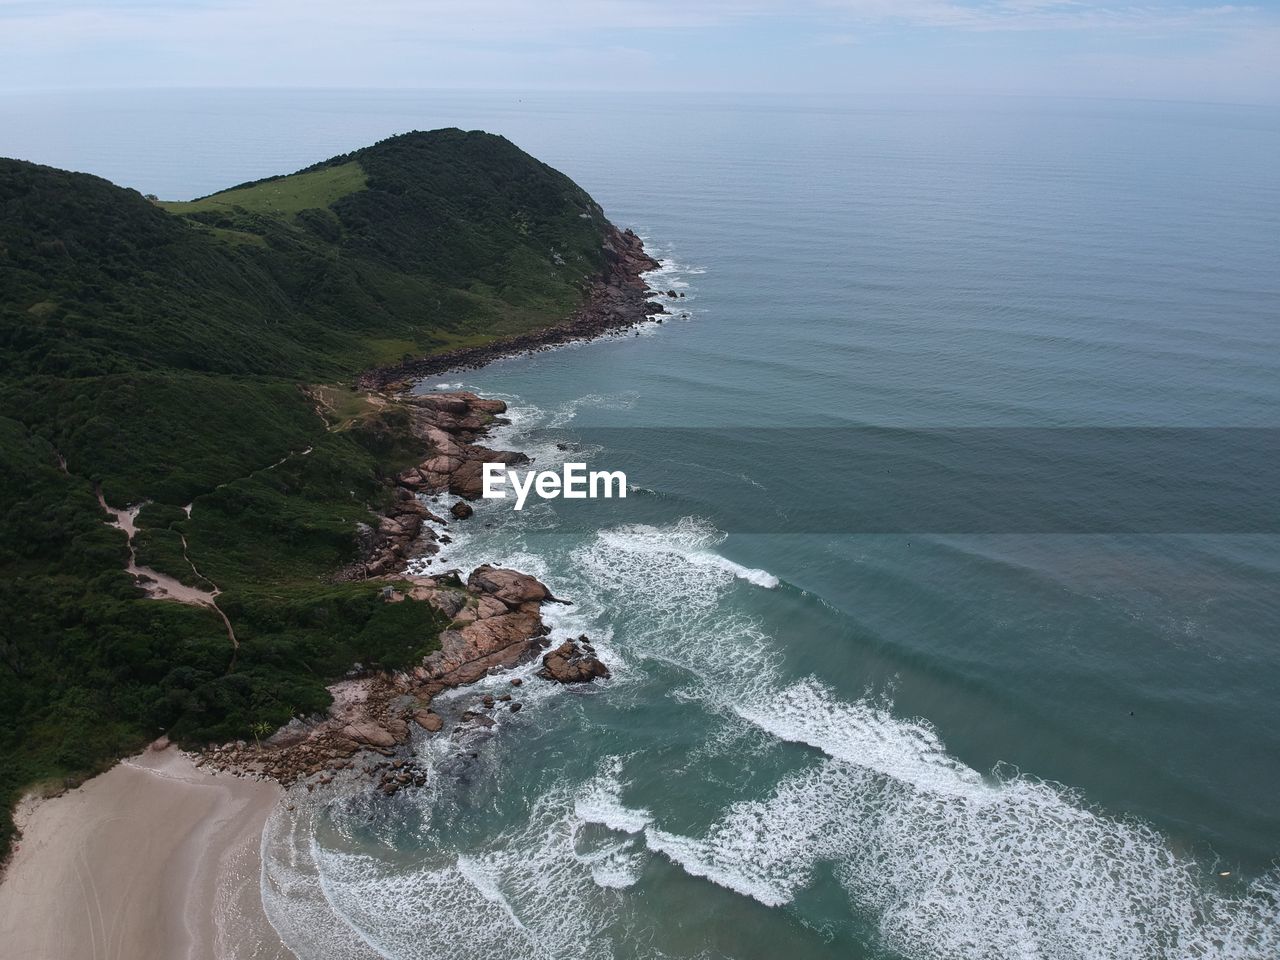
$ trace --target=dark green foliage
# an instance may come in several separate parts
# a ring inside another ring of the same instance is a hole
[[[295,382],[166,371],[73,379],[34,378],[24,383],[20,417],[54,444],[67,461],[68,470],[101,485],[108,502],[116,505],[149,499],[181,506],[216,486],[303,449],[325,433],[325,426]]]
[[[356,526],[386,504],[386,476],[424,455],[401,410],[371,408],[327,425],[302,385],[352,380],[363,368],[515,334],[559,321],[580,303],[587,279],[600,268],[604,219],[597,205],[568,179],[497,136],[448,130],[405,135],[317,165],[299,177],[275,178],[191,203],[160,204],[95,177],[7,159],[0,162],[0,804],[36,780],[86,776],[162,731],[190,743],[252,736],[253,727],[325,708],[327,685],[354,665],[401,667],[428,652],[444,622],[426,603],[385,603],[376,584],[334,584],[331,574],[354,558]],[[112,506],[143,502],[135,545],[139,562],[204,589],[215,583],[241,646],[234,659],[224,624],[213,610],[145,599],[124,571],[128,545],[98,506],[98,490]],[[12,829],[0,816],[0,850]]]
[[[242,206],[208,209],[206,201],[171,206],[201,208],[183,217],[102,179],[11,160],[0,161],[0,362],[14,375],[86,376],[161,368],[292,377],[313,382],[342,377],[363,367],[439,350],[461,337],[493,338],[558,321],[580,302],[583,280],[600,267],[603,217],[594,202],[571,181],[497,136],[444,130],[399,136],[321,166],[361,165],[368,177],[368,188],[342,195],[331,207],[273,214]]]

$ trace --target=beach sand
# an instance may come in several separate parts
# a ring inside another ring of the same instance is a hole
[[[23,835],[0,885],[0,955],[29,960],[282,960],[292,957],[266,919],[260,899],[260,842],[264,823],[282,794],[278,785],[203,771],[176,748],[146,751],[61,796],[18,810]]]

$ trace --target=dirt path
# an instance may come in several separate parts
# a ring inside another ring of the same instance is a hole
[[[128,539],[129,558],[125,569],[150,598],[205,606],[214,610],[223,621],[233,650],[232,666],[239,646],[231,622],[215,601],[221,590],[199,571],[189,557],[186,538],[180,534],[184,557],[197,577],[211,585],[212,589],[206,590],[184,584],[173,577],[149,567],[138,565],[134,541],[137,532],[136,521],[137,515],[145,504],[139,504],[119,510],[107,504],[101,490],[97,490],[98,503],[110,517],[109,524],[125,532]]]

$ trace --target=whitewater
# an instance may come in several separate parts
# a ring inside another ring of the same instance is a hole
[[[768,572],[724,557],[725,534],[690,516],[663,526],[623,525],[583,537],[559,535],[550,511],[512,512],[501,503],[480,503],[474,522],[418,572],[493,563],[532,572],[573,605],[547,609],[553,642],[587,633],[614,675],[597,690],[571,690],[536,678],[532,665],[480,682],[495,692],[519,675],[524,712],[498,715],[495,732],[480,739],[418,745],[433,774],[429,788],[381,806],[361,789],[280,810],[264,837],[264,895],[273,923],[301,955],[347,959],[721,957],[715,944],[683,943],[662,928],[668,918],[647,904],[650,887],[702,881],[799,923],[822,948],[792,942],[796,954],[944,958],[1266,958],[1280,954],[1280,875],[1272,872],[1232,884],[1147,823],[1098,810],[1079,791],[1006,766],[979,772],[954,757],[929,719],[901,714],[884,691],[849,700],[816,675],[793,675],[767,621],[744,609],[743,595],[799,592]],[[577,410],[629,406],[628,396],[584,396],[547,410],[508,394],[511,425],[495,432],[499,446],[528,450],[543,467],[572,456],[538,433],[545,426],[569,427]],[[675,727],[689,748],[676,770],[665,766],[664,730],[651,724],[654,698],[682,714]],[[697,777],[714,776],[716,789],[698,802],[653,787],[653,777]],[[615,718],[595,716],[605,702],[610,713],[637,708],[651,721],[620,737]],[[844,917],[828,906],[838,890]],[[828,904],[819,923],[813,900]]]

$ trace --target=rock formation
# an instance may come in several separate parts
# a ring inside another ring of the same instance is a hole
[[[606,665],[596,657],[592,646],[585,636],[580,636],[577,641],[566,641],[554,650],[546,654],[543,659],[543,667],[536,673],[540,677],[564,684],[588,682],[598,678],[607,678],[611,675]]]
[[[304,780],[310,787],[331,781],[338,771],[354,769],[372,777],[376,788],[387,794],[425,782],[425,773],[404,757],[396,758],[415,737],[437,735],[449,727],[449,715],[432,708],[432,700],[446,689],[473,683],[489,673],[532,661],[549,645],[541,604],[558,601],[538,579],[515,570],[482,564],[463,583],[455,570],[425,577],[402,573],[410,559],[437,553],[447,521],[434,513],[421,497],[449,493],[464,497],[479,496],[480,463],[486,462],[523,463],[523,454],[489,449],[477,443],[506,408],[501,401],[484,399],[466,391],[397,397],[410,413],[412,430],[429,445],[426,460],[394,478],[394,498],[375,527],[364,525],[357,537],[363,559],[339,573],[338,579],[378,579],[386,582],[381,599],[386,603],[427,602],[451,620],[436,649],[411,671],[355,676],[330,688],[335,700],[327,715],[294,720],[261,744],[236,743],[208,749],[200,761],[243,775],[269,776],[287,785]],[[565,643],[545,656],[538,676],[561,683],[579,683],[610,676],[585,636]],[[479,698],[478,709],[464,709],[453,724],[453,734],[485,730],[496,725],[491,715],[501,703],[510,714],[523,707],[508,694],[498,697],[488,692]],[[450,513],[457,520],[471,511],[462,500]]]

